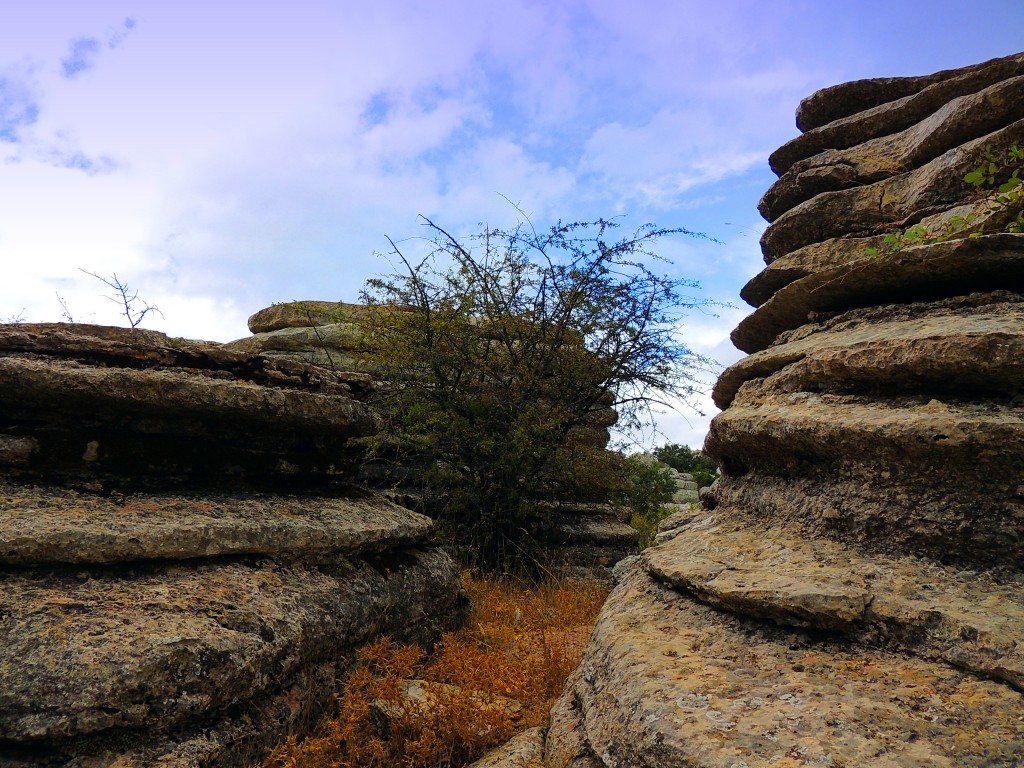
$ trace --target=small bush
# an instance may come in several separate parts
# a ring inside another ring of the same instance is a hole
[[[649,546],[657,532],[658,525],[668,514],[665,504],[671,501],[677,489],[677,484],[673,473],[667,468],[655,461],[636,456],[631,456],[626,458],[626,472],[627,488],[622,492],[620,500],[632,509],[631,525],[640,531],[640,547]]]
[[[467,573],[463,581],[474,607],[465,629],[446,636],[430,657],[421,648],[395,645],[386,638],[362,649],[358,666],[334,704],[334,711],[302,742],[292,739],[275,749],[262,768],[454,768],[468,764],[521,731],[543,723],[568,674],[577,666],[587,637],[608,591],[598,584],[552,582],[530,587],[507,580],[471,578]]]
[[[713,458],[700,449],[692,449],[687,446],[678,444],[667,444],[654,450],[654,454],[660,461],[678,471],[691,474],[698,487],[702,488],[712,484],[718,475],[718,466]]]

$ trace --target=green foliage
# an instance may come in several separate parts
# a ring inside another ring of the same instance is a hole
[[[978,223],[982,216],[993,211],[1009,214],[1004,231],[1014,233],[1024,233],[1024,188],[1020,174],[1024,168],[1024,148],[1014,145],[1001,155],[990,147],[984,149],[978,166],[964,176],[964,181],[974,186],[985,200],[985,208],[965,216],[953,216],[930,229],[917,225],[901,232],[885,235],[881,248],[870,248],[866,251],[869,256],[880,258],[893,255],[907,247],[941,242],[960,237],[977,237],[983,234],[984,226]]]
[[[717,477],[718,465],[711,456],[698,449],[692,449],[687,446],[678,444],[668,444],[654,450],[654,455],[663,463],[680,472],[691,474],[699,489],[711,485]]]
[[[370,309],[366,321],[371,354],[385,383],[381,390],[387,422],[380,444],[398,445],[433,467],[424,477],[425,498],[430,510],[471,546],[480,565],[495,570],[535,561],[535,527],[543,516],[543,498],[598,494],[616,485],[603,449],[611,407],[618,410],[620,428],[635,429],[652,422],[651,406],[667,396],[686,398],[699,386],[695,375],[710,362],[689,350],[677,336],[681,310],[710,304],[684,297],[680,291],[696,284],[656,274],[644,262],[657,257],[650,248],[662,237],[686,231],[644,227],[627,239],[609,240],[614,224],[607,221],[559,224],[542,234],[523,223],[510,230],[486,229],[463,243],[427,219],[429,254],[414,264],[392,243],[404,271],[368,282],[362,297]]]
[[[670,501],[677,490],[675,478],[671,470],[659,463],[643,457],[631,456],[625,459],[626,478],[625,489],[618,494],[620,503],[624,503],[632,509],[631,525],[640,531],[640,545],[645,548],[653,541],[658,525],[669,514],[664,505]]]

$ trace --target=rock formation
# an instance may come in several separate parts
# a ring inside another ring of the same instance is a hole
[[[424,545],[432,521],[371,493],[349,489],[344,482],[357,468],[347,440],[377,430],[377,418],[365,401],[373,386],[369,376],[227,350],[220,345],[174,339],[148,331],[62,324],[0,326],[0,764],[3,768],[151,766],[182,768],[250,766],[285,735],[313,722],[361,644],[382,634],[428,644],[461,621],[466,603],[450,558]]]
[[[373,373],[373,359],[363,343],[364,332],[361,323],[367,311],[363,305],[320,301],[302,301],[271,306],[258,312],[249,319],[249,328],[255,335],[226,344],[226,349],[247,354],[259,354],[267,359]],[[592,499],[558,499],[550,499],[548,518],[536,521],[536,534],[543,544],[546,557],[552,566],[568,566],[571,573],[581,569],[591,574],[598,574],[637,549],[639,532],[630,526],[631,510]],[[426,469],[425,465],[412,463],[405,457],[379,450],[372,460],[363,460],[358,473],[361,482],[386,494],[396,501],[415,508],[418,495],[417,480]],[[596,413],[594,426],[588,428],[587,441],[603,450],[611,439],[608,429],[618,417],[612,408]],[[349,445],[362,445],[366,442],[355,439]]]
[[[595,628],[584,657],[552,713],[547,733],[535,732],[484,765],[510,765],[532,749],[557,766],[693,766],[748,768],[764,766],[991,767],[1024,766],[1024,235],[1005,231],[1005,216],[1019,213],[981,195],[963,178],[990,153],[1024,145],[1023,54],[929,77],[864,81],[826,89],[805,100],[798,119],[806,132],[772,156],[779,179],[761,203],[771,223],[762,240],[767,267],[743,292],[757,308],[734,332],[734,342],[750,355],[721,374],[713,395],[723,411],[713,422],[705,447],[722,465],[721,479],[701,494],[703,507],[667,520],[656,546],[617,566],[619,580]],[[923,235],[907,241],[884,237],[917,226]]]

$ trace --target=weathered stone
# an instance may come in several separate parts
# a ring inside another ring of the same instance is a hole
[[[930,116],[901,132],[876,138],[851,148],[840,150],[830,149],[794,163],[766,193],[758,205],[759,210],[768,221],[773,221],[791,208],[821,193],[865,185],[918,167],[951,149],[1024,118],[1024,76],[999,82],[980,92],[967,94],[948,102]]]
[[[741,297],[752,306],[758,307],[788,284],[808,275],[863,260],[871,249],[877,252],[881,260],[889,257],[891,245],[884,242],[886,235],[881,234],[860,238],[834,238],[808,245],[769,261],[768,267],[750,280],[741,291]],[[992,205],[989,201],[983,199],[966,203],[921,219],[916,225],[938,237],[948,231],[951,235],[948,239],[964,239],[990,232],[1002,232],[1016,215],[1013,210]],[[953,220],[971,223],[964,225],[952,225]]]
[[[733,343],[745,352],[755,352],[770,346],[783,331],[794,329],[812,320],[811,313],[841,312],[856,308],[882,304],[921,301],[947,296],[1001,290],[1024,291],[1024,235],[1005,233],[912,247],[883,258],[875,258],[865,255],[862,259],[811,274],[785,286],[740,323],[731,336]]]
[[[471,764],[467,768],[544,768],[543,748],[545,729],[539,728],[531,728],[521,733],[503,745]]]
[[[607,601],[579,670],[563,694],[580,713],[575,752],[599,756],[601,766],[695,766],[772,765],[796,754],[806,764],[878,765],[892,767],[1011,765],[1024,747],[1024,726],[1018,718],[1024,699],[1019,692],[937,663],[896,652],[850,644],[759,623],[703,606],[659,583],[635,563]],[[550,727],[545,754],[552,755],[564,731]]]
[[[33,438],[10,435],[0,435],[0,465],[13,466],[29,466],[39,449],[38,441]]]
[[[833,391],[871,391],[881,379],[890,393],[919,391],[922,387],[933,393],[964,390],[997,395],[1015,394],[1024,378],[1024,304],[1017,302],[996,302],[975,307],[951,307],[946,303],[920,305],[917,313],[884,321],[877,311],[865,318],[854,312],[835,317],[827,328],[782,342],[742,359],[721,374],[712,393],[717,407],[727,409],[742,383],[786,370],[785,376],[774,379],[779,392],[817,391],[827,387]]]
[[[209,491],[191,497],[172,494],[139,494],[117,498],[12,485],[0,480],[0,566],[40,564],[97,564],[159,559],[185,559],[249,555],[276,556],[285,558],[314,559],[338,554],[372,553],[413,544],[426,538],[433,528],[430,519],[369,494],[347,498],[305,498],[251,494],[221,494]]]
[[[279,360],[227,350],[218,344],[175,339],[151,331],[62,324],[0,326],[0,415],[7,433],[24,440],[34,440],[34,451],[20,453],[15,465],[21,477],[32,480],[70,482],[107,487],[222,482],[224,478],[248,478],[250,482],[318,477],[326,480],[355,471],[354,454],[346,444],[352,436],[374,434],[379,428],[378,414],[366,401],[373,391],[373,381],[364,373],[334,371],[292,360]]]
[[[137,330],[55,324],[0,326],[0,579],[0,767],[5,768],[147,768],[246,768],[261,760],[267,747],[308,727],[341,685],[359,645],[382,635],[428,645],[461,623],[466,607],[455,566],[445,554],[425,547],[432,521],[367,492],[339,487],[337,479],[353,469],[347,438],[377,430],[370,377]],[[268,493],[268,485],[303,490],[303,496]],[[155,493],[136,493],[147,485],[162,489]]]
[[[368,370],[368,362],[357,355],[363,346],[364,333],[360,325],[352,323],[336,323],[314,327],[288,327],[263,333],[231,342],[224,346],[228,349],[249,354],[258,354],[289,359],[296,359],[338,370]]]
[[[840,236],[862,237],[881,233],[888,228],[908,226],[933,213],[959,204],[975,190],[963,177],[978,165],[980,153],[988,148],[997,153],[1004,152],[1014,145],[1024,144],[1024,119],[1003,128],[950,150],[919,168],[864,186],[823,193],[788,210],[765,230],[760,242],[767,261],[771,261],[786,253],[809,244]]]
[[[675,530],[672,538],[644,552],[643,558],[650,573],[670,585],[693,594],[702,601],[734,613],[767,618],[781,625],[843,631],[861,638],[881,638],[923,658],[937,658],[980,675],[1005,682],[1024,691],[1024,594],[1019,581],[1002,584],[987,574],[970,571],[951,571],[922,559],[862,555],[837,542],[793,536],[782,530],[710,518]]]
[[[261,310],[250,317],[248,321],[249,330],[254,334],[262,334],[288,328],[303,328],[347,322],[365,315],[366,309],[363,305],[335,302],[306,300],[288,303],[276,304]]]
[[[802,100],[796,111],[796,123],[802,131],[810,130],[860,111],[881,105],[890,106],[889,103],[924,90],[931,86],[979,73],[995,79],[1003,79],[1009,76],[1005,67],[1019,62],[1020,53],[957,69],[943,70],[929,75],[910,77],[865,79],[842,84],[821,90]],[[971,83],[972,90],[983,87],[985,80],[976,80]]]
[[[804,101],[827,103],[843,90],[867,87],[883,101],[846,100],[841,96],[837,102],[834,116],[824,122],[804,123],[800,129],[806,132],[774,152],[769,159],[772,170],[781,176],[793,163],[828,149],[841,149],[910,127],[954,98],[976,92],[997,82],[1024,74],[1024,54],[1016,54],[993,60],[930,83],[919,89],[920,81],[901,93],[899,83],[903,78],[859,81],[821,90]]]
[[[460,598],[451,561],[437,553],[395,552],[375,568],[365,561],[336,558],[333,563],[287,565],[260,559],[237,563],[157,564],[83,571],[28,574],[13,571],[0,576],[0,609],[6,617],[0,649],[0,741],[23,744],[67,742],[72,753],[75,738],[110,731],[144,729],[134,738],[141,741],[186,725],[195,718],[222,716],[299,674],[311,662],[343,661],[361,643],[382,632],[410,638],[432,634],[420,607],[430,604],[442,626],[459,617]]]
[[[379,422],[372,410],[349,397],[287,390],[164,370],[156,371],[84,366],[76,362],[9,357],[0,357],[0,395],[3,399],[5,412],[16,414],[62,413],[69,414],[105,412],[115,416],[161,419],[181,432],[206,429],[213,423],[232,425],[251,425],[270,421],[283,430],[301,430],[308,433],[354,436],[372,434],[379,430]]]

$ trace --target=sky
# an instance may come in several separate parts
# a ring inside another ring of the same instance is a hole
[[[793,117],[798,101],[817,89],[859,78],[924,74],[1024,51],[1024,0],[866,0],[857,1],[523,0],[230,1],[226,0],[0,0],[0,321],[128,323],[99,277],[117,278],[163,314],[145,317],[142,327],[184,337],[223,341],[248,336],[247,317],[270,303],[306,299],[355,301],[366,278],[391,272],[388,239],[415,244],[423,234],[422,215],[463,237],[487,226],[514,227],[522,210],[538,228],[562,221],[617,217],[625,234],[646,223],[701,232],[720,242],[679,237],[660,242],[664,272],[701,283],[694,297],[722,303],[715,311],[691,311],[680,331],[692,350],[727,365],[742,357],[727,336],[749,309],[738,296],[741,286],[763,267],[757,240],[765,227],[755,204],[775,178],[766,164],[769,153],[798,134]],[[642,442],[701,445],[715,407],[701,394],[697,407],[665,412]]]

